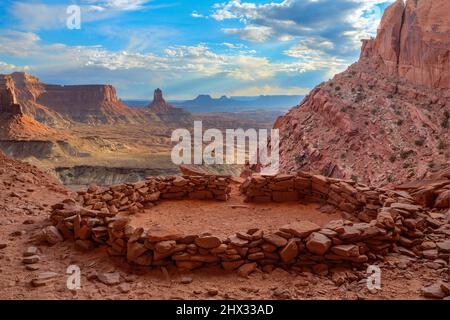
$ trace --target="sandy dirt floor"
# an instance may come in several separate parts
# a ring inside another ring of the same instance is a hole
[[[286,203],[278,204],[274,203],[262,204],[244,203],[243,198],[235,195],[226,203],[211,201],[192,200],[174,201],[165,201],[143,213],[132,215],[130,225],[147,228],[158,227],[177,230],[183,234],[197,234],[208,232],[223,239],[237,231],[246,231],[252,228],[257,228],[269,231],[275,231],[284,225],[301,220],[307,220],[323,226],[329,221],[342,218],[340,213],[324,213],[319,210],[320,206],[316,204],[303,205],[296,203]]]

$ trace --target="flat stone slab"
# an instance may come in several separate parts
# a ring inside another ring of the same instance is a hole
[[[281,231],[290,233],[291,234],[297,237],[301,238],[305,238],[307,237],[313,232],[320,230],[321,228],[320,226],[312,222],[308,221],[297,221],[299,222],[294,222],[284,226],[280,228]]]

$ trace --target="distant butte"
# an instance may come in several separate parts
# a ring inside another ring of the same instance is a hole
[[[166,102],[163,97],[163,93],[161,89],[157,88],[154,92],[154,96],[153,100],[147,107],[150,111],[154,113],[163,121],[167,122],[171,122],[179,124],[192,125],[191,114],[182,108],[175,107]]]
[[[148,108],[153,112],[157,114],[163,114],[172,112],[178,110],[182,110],[179,108],[177,108],[167,103],[163,97],[163,94],[161,89],[157,88],[154,92],[154,96],[153,101],[149,104]]]
[[[16,72],[9,74],[0,74],[0,88],[2,88],[2,106],[14,96],[16,102],[6,107],[11,111],[15,104],[20,104],[23,113],[46,125],[57,128],[62,128],[67,127],[69,123],[73,121],[92,125],[121,123],[128,124],[144,123],[147,120],[136,110],[128,107],[120,101],[116,94],[115,88],[111,85],[51,85],[43,83],[38,78],[23,72]]]

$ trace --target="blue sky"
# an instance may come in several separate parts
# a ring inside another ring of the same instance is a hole
[[[155,87],[161,87],[168,98],[174,99],[191,98],[199,94],[209,93],[213,95],[304,94],[320,82],[343,70],[358,58],[361,39],[374,36],[383,11],[394,0],[287,0],[283,1],[247,0],[200,0],[194,1],[178,0],[73,0],[21,1],[3,0],[0,10],[0,73],[24,70],[39,77],[43,82],[65,84],[112,83],[122,98],[150,98]],[[68,5],[78,5],[81,10],[81,29],[67,29]]]

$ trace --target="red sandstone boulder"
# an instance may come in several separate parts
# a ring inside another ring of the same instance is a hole
[[[271,233],[273,234],[267,234],[263,236],[263,239],[271,244],[272,244],[277,247],[282,247],[286,245],[287,244],[287,240],[284,238],[278,235]]]
[[[360,253],[359,251],[359,247],[356,245],[350,244],[346,244],[348,245],[337,245],[332,247],[331,250],[334,253],[340,256],[349,257],[358,257]]]
[[[273,191],[272,194],[272,200],[275,202],[291,202],[298,201],[299,199],[298,192],[296,191]]]
[[[436,199],[434,205],[435,208],[449,208],[450,206],[450,190],[442,191]]]
[[[237,260],[235,261],[226,261],[222,262],[222,267],[226,270],[234,270],[238,268],[244,264],[244,260]]]
[[[316,254],[321,255],[325,254],[331,246],[332,242],[328,237],[320,233],[316,232],[314,232],[308,237],[306,245],[307,249],[311,252]]]
[[[213,236],[204,236],[195,239],[195,243],[198,247],[206,249],[212,249],[220,246],[221,242],[222,241],[218,238]]]
[[[136,242],[128,242],[127,247],[127,260],[130,261],[134,261],[140,256],[149,250],[143,244]]]
[[[173,251],[173,249],[177,246],[176,241],[170,240],[166,241],[164,241],[158,242],[155,246],[155,251],[156,251],[161,254],[167,254]]]
[[[255,271],[257,267],[257,264],[255,263],[248,263],[246,264],[245,264],[240,267],[239,266],[238,272],[237,270],[239,276],[246,277],[251,273]]]
[[[307,237],[313,232],[320,230],[320,226],[314,223],[307,221],[301,221],[297,222],[294,222],[290,224],[284,226],[280,228],[281,231],[289,233],[297,237],[301,238],[305,238]]]
[[[174,240],[178,240],[182,238],[181,234],[178,231],[160,227],[158,226],[153,226],[147,230],[146,238],[150,241],[158,242],[159,241]]]
[[[293,261],[297,256],[299,252],[298,249],[298,247],[295,241],[293,240],[289,240],[286,246],[281,250],[280,250],[279,254],[281,258],[284,263],[289,263]]]

